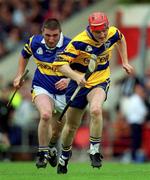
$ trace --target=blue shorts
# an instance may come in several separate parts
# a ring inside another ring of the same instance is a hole
[[[71,101],[70,107],[76,107],[74,108],[84,109],[88,103],[87,98],[87,94],[93,89],[97,87],[101,87],[105,92],[107,97],[107,93],[110,85],[110,79],[107,79],[106,81],[94,86],[90,88],[83,87],[78,93],[72,102]],[[67,88],[66,95],[66,101],[67,103],[70,99],[72,95],[77,87],[77,83],[75,81],[71,80]]]

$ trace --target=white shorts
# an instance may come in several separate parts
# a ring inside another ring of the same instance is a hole
[[[66,105],[66,101],[65,94],[61,95],[52,94],[48,92],[48,91],[43,88],[39,86],[35,86],[34,84],[33,89],[34,98],[38,95],[42,94],[46,94],[48,96],[52,99],[53,99],[54,103],[54,106],[55,110],[61,113],[65,107]]]

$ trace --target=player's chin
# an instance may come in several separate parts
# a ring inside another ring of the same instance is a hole
[[[49,48],[55,48],[56,47],[56,43],[51,43],[47,44]]]

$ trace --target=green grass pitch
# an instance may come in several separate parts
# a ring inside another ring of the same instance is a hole
[[[105,162],[103,163],[103,167],[100,169],[96,169],[91,167],[89,163],[90,162],[84,163],[79,163],[71,162],[69,163],[68,174],[62,175],[57,174],[56,172],[56,168],[53,168],[48,165],[47,168],[43,169],[37,169],[35,166],[34,162],[0,162],[0,180],[149,180],[150,178],[150,165],[149,163],[141,164],[123,164],[115,162]]]

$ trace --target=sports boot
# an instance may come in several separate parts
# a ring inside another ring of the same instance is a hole
[[[94,168],[100,168],[102,166],[102,162],[103,156],[99,153],[95,153],[94,155],[92,154],[88,155],[90,156],[91,164],[91,166]]]
[[[59,163],[57,167],[57,174],[66,174],[68,170],[67,168],[68,162],[72,155],[72,151],[69,152],[69,157],[67,158],[63,158],[62,154],[59,159]]]
[[[36,164],[37,168],[45,168],[47,166],[48,158],[48,154],[42,151],[40,152],[38,152],[37,155]]]
[[[57,167],[57,174],[66,174],[68,170],[67,168],[68,162],[69,159],[63,159],[61,156],[59,159],[59,163]]]
[[[54,146],[53,148],[50,148],[49,151],[49,156],[48,160],[50,164],[52,167],[56,167],[57,163],[57,150]]]

